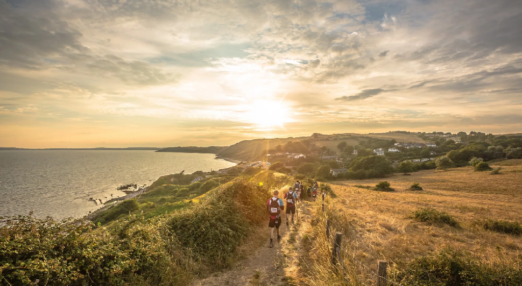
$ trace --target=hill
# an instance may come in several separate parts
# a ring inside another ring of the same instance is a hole
[[[224,158],[228,158],[236,160],[246,161],[250,161],[262,159],[262,157],[266,152],[266,151],[279,145],[285,144],[291,141],[298,141],[302,139],[308,139],[308,137],[295,138],[292,137],[288,138],[262,139],[247,140],[239,142],[228,147],[217,154],[220,157]]]

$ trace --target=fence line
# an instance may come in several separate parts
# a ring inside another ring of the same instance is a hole
[[[378,273],[377,273],[369,267],[359,260],[353,254],[349,256],[351,256],[355,262],[359,263],[362,267],[370,271],[370,273],[377,278],[377,286],[385,286],[388,282],[394,285],[403,286],[402,284],[392,280],[387,277],[387,262],[383,261],[378,261]],[[347,269],[344,264],[341,246],[342,237],[342,233],[336,233],[333,245],[331,261],[334,266],[338,260],[342,267],[343,271],[343,277],[346,282],[349,283],[346,276]],[[326,236],[328,240],[330,237],[330,221],[331,220],[327,219],[326,228]],[[324,202],[323,204],[323,214],[324,212]],[[363,285],[367,285],[365,283],[361,282]],[[328,216],[325,214],[326,218]]]

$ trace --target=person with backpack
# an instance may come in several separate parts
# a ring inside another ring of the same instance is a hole
[[[296,208],[297,200],[297,194],[294,192],[292,187],[290,187],[288,192],[285,194],[284,199],[285,199],[287,203],[286,212],[286,223],[287,227],[289,224],[289,220],[288,215],[291,214],[292,224],[294,224],[294,216]]]
[[[307,190],[307,195],[309,199],[311,196],[312,189],[310,186]]]
[[[318,187],[317,185],[317,181],[313,187],[312,194],[312,196],[314,201],[316,201],[317,191]]]
[[[271,230],[270,242],[269,247],[272,248],[273,246],[274,230],[274,226],[277,231],[277,239],[279,243],[281,237],[279,233],[279,229],[281,222],[281,211],[284,210],[284,203],[278,196],[279,193],[276,189],[273,193],[273,197],[268,200],[267,204],[267,208],[270,216],[269,227]]]

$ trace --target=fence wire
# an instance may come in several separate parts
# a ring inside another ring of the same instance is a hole
[[[354,261],[358,263],[364,268],[370,271],[371,275],[372,274],[378,279],[380,278],[385,280],[385,281],[390,283],[394,285],[403,286],[402,284],[382,276],[381,276],[369,267],[359,260],[353,255],[351,255]],[[345,280],[347,280],[345,276],[346,276],[347,268],[345,267],[341,252],[341,250],[339,246],[335,246],[338,259],[343,269],[343,276]],[[361,282],[363,285],[367,285],[365,283]]]

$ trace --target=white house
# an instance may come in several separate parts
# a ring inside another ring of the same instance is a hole
[[[390,148],[389,147],[388,152],[393,153],[397,153],[401,151],[396,148]]]
[[[434,143],[427,143],[427,147],[433,147],[434,148],[438,146]]]
[[[374,149],[373,152],[377,155],[384,156],[384,150],[381,148],[377,148],[379,149]]]
[[[298,154],[300,155],[297,155],[293,158],[296,159],[305,158],[307,157],[303,154]]]
[[[353,149],[355,150],[353,150],[353,155],[358,155],[358,150]]]
[[[330,172],[333,176],[337,176],[338,174],[343,173],[347,171],[347,169],[343,168],[339,169],[331,169]]]

